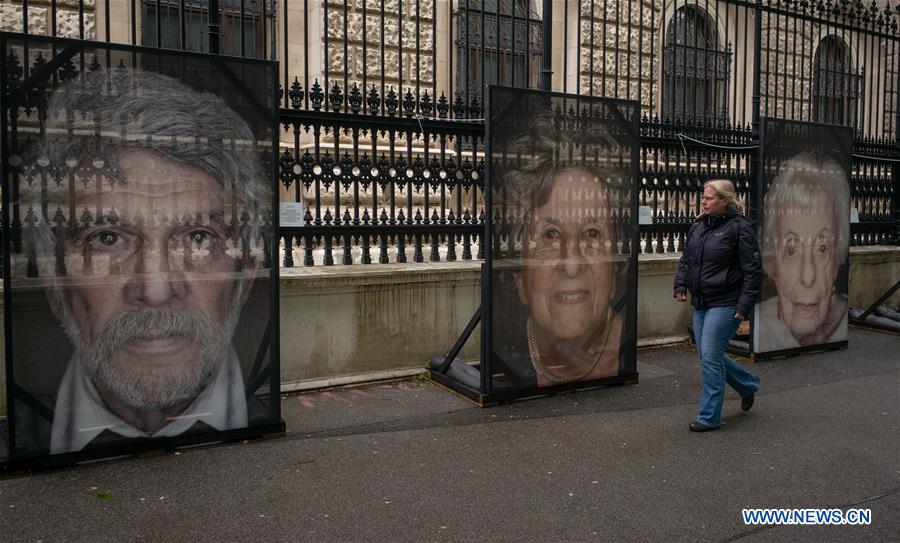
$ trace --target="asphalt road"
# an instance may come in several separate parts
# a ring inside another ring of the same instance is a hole
[[[699,397],[699,370],[695,352],[687,346],[639,352],[640,383],[481,409],[422,380],[288,396],[282,402],[289,435],[280,439],[185,450],[153,458],[114,461],[0,481],[0,541],[17,541],[649,541],[897,541],[900,530],[900,337],[852,329],[849,349],[750,364],[763,384],[753,411],[742,413],[733,391],[726,398],[724,427],[716,432],[697,434],[687,431]],[[745,526],[740,511],[750,507],[871,509],[873,522],[867,526]]]

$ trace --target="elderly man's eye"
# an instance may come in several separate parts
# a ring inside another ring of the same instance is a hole
[[[830,246],[828,245],[823,243],[823,244],[818,245],[817,249],[820,254],[825,254],[829,252],[830,250]]]
[[[111,230],[102,230],[92,234],[87,237],[86,241],[89,246],[94,249],[103,251],[118,250],[123,250],[129,245],[129,241],[125,236],[118,232]]]

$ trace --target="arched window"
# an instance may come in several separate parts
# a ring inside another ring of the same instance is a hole
[[[826,36],[820,42],[815,54],[812,91],[813,95],[813,117],[815,121],[830,124],[855,126],[857,118],[857,110],[861,77],[853,71],[849,47],[837,36]]]
[[[731,56],[730,46],[724,47],[720,44],[714,23],[704,11],[692,6],[685,6],[677,9],[666,25],[663,53],[663,83],[662,116],[672,119],[719,120],[725,118],[727,113],[727,93]]]
[[[457,56],[455,60],[456,88],[462,96],[468,92],[469,100],[476,95],[483,105],[483,90],[485,85],[494,83],[504,85],[535,88],[540,68],[542,27],[540,17],[540,8],[535,0],[460,0],[457,9]]]

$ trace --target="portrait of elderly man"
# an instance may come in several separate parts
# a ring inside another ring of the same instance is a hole
[[[627,227],[614,220],[629,208],[615,186],[630,173],[614,160],[620,149],[601,127],[569,129],[551,114],[540,114],[532,121],[528,131],[511,144],[506,154],[524,158],[505,172],[503,184],[518,219],[509,243],[519,245],[519,258],[497,264],[500,286],[494,308],[501,322],[494,348],[509,380],[514,384],[541,387],[619,376],[626,359],[621,348],[625,328],[623,315],[628,257],[620,253],[618,241]]]
[[[49,448],[51,454],[71,452],[133,438],[156,438],[247,427],[257,405],[245,389],[243,370],[231,340],[254,280],[269,273],[261,269],[260,213],[271,207],[271,188],[247,122],[215,95],[198,92],[176,79],[139,69],[124,75],[101,70],[56,89],[48,105],[45,135],[32,160],[51,171],[64,172],[61,183],[33,183],[22,191],[20,205],[38,218],[36,227],[25,233],[25,241],[35,248],[41,282],[50,308],[73,348],[56,394],[48,437],[36,432],[34,447]]]
[[[759,303],[755,350],[762,352],[831,343],[846,340],[848,303],[846,281],[839,285],[839,271],[847,263],[849,243],[849,191],[846,171],[832,158],[819,158],[808,152],[802,152],[783,162],[764,197],[764,220],[760,235],[764,271],[776,294]]]

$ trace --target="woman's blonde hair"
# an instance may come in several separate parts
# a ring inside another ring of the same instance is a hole
[[[741,214],[745,214],[746,210],[745,206],[738,198],[735,187],[731,181],[726,179],[715,179],[704,182],[703,188],[711,187],[716,192],[718,196],[726,199],[729,204],[733,204],[740,212]]]

